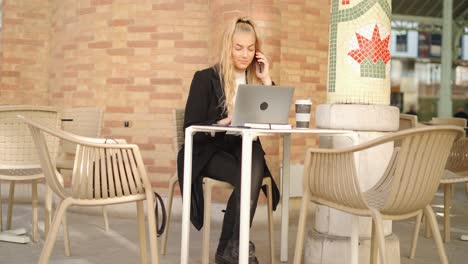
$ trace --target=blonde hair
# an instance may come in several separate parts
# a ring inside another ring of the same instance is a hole
[[[242,17],[232,21],[225,30],[223,35],[218,64],[215,68],[219,75],[222,86],[224,91],[224,95],[221,99],[219,103],[224,109],[224,113],[231,115],[233,110],[233,99],[235,94],[236,88],[234,73],[234,68],[232,56],[233,42],[234,34],[238,32],[252,32],[255,36],[255,51],[261,51],[262,44],[258,32],[254,23],[249,17]],[[260,79],[256,77],[256,66],[253,61],[246,70],[247,74],[247,82],[250,84],[257,84],[261,83]]]

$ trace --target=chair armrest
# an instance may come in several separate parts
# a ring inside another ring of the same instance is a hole
[[[311,193],[312,197],[326,203],[361,209],[367,208],[365,200],[358,181],[355,165],[354,156],[352,152],[344,152],[340,153],[332,152],[324,152],[319,149],[311,149],[306,152],[306,162],[304,170],[304,188]]]

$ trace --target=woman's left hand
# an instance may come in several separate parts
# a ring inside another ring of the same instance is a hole
[[[261,80],[264,85],[272,85],[271,76],[270,78],[269,69],[269,64],[268,60],[265,55],[258,51],[256,51],[254,60],[256,64],[256,76]]]

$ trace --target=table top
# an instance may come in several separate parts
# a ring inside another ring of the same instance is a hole
[[[190,129],[195,132],[234,132],[243,133],[247,131],[257,135],[264,134],[347,134],[354,133],[354,131],[348,130],[326,129],[316,128],[300,129],[296,128],[290,129],[263,129],[244,127],[215,126],[191,126]]]

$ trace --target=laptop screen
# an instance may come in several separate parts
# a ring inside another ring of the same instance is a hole
[[[242,126],[246,123],[288,124],[288,119],[294,88],[290,87],[280,86],[247,85],[239,85],[234,105],[234,112],[231,126]]]

